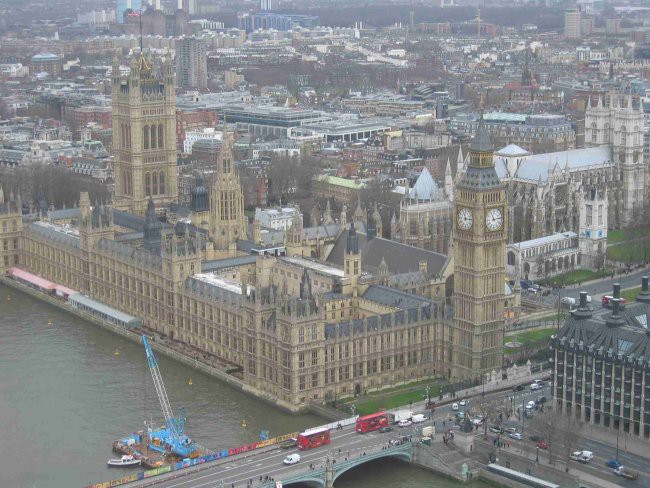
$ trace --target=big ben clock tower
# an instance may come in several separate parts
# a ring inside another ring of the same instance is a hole
[[[454,324],[452,336],[452,377],[456,379],[477,379],[481,374],[501,368],[503,355],[505,280],[505,247],[507,235],[507,199],[505,189],[496,173],[493,161],[494,150],[481,113],[479,125],[475,136],[470,146],[470,162],[455,191],[454,248]]]

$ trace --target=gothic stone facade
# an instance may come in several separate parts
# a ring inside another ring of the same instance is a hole
[[[20,261],[25,269],[78,291],[142,319],[147,329],[190,344],[206,354],[221,358],[241,370],[245,381],[267,395],[297,405],[339,398],[367,390],[388,387],[417,378],[444,375],[443,338],[450,325],[443,306],[435,301],[379,285],[363,284],[359,253],[347,252],[344,270],[312,259],[258,256],[254,262],[237,263],[237,259],[223,261],[222,271],[201,272],[205,263],[201,234],[178,234],[170,229],[162,229],[159,246],[139,248],[115,240],[117,228],[110,208],[97,205],[92,208],[86,195],[82,195],[77,228],[64,227],[53,222],[30,222],[19,234]]]
[[[156,76],[150,62],[143,55],[133,61],[129,75],[124,77],[120,75],[119,65],[114,62],[112,79],[113,147],[115,155],[115,191],[114,200],[116,208],[140,215],[144,215],[150,195],[157,208],[165,207],[177,201],[178,192],[176,158],[176,120],[174,78],[171,64],[167,60],[162,69],[162,80]]]

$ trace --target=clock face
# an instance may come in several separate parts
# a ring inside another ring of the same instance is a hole
[[[458,211],[458,227],[463,230],[468,230],[472,227],[473,219],[472,213],[469,209],[463,208]]]
[[[496,208],[493,208],[488,211],[486,215],[486,225],[487,229],[491,231],[495,231],[501,229],[503,225],[503,218],[501,210]]]

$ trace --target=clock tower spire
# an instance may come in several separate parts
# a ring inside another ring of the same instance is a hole
[[[481,112],[479,126],[470,147],[469,166],[457,185],[455,193],[454,256],[454,321],[450,363],[452,368],[451,376],[456,379],[477,379],[484,373],[500,369],[502,365],[504,323],[505,275],[505,247],[507,235],[507,199],[506,192],[495,170],[493,158],[494,149]]]

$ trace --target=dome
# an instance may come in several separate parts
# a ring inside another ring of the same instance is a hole
[[[192,211],[197,212],[207,211],[209,208],[209,202],[208,191],[206,187],[204,186],[202,177],[197,177],[196,185],[191,192],[191,202],[190,206]]]

